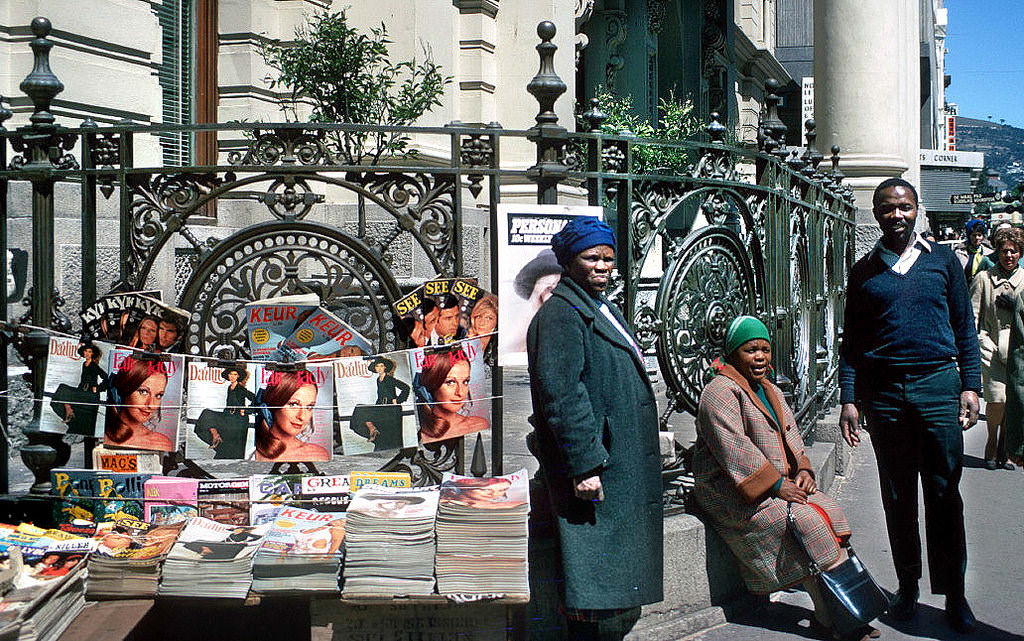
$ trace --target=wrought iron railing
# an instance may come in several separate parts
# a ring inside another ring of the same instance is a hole
[[[539,26],[541,69],[528,88],[540,104],[536,127],[523,131],[491,127],[393,128],[411,139],[419,153],[370,166],[341,164],[328,143],[330,133],[380,131],[372,126],[310,123],[149,126],[127,123],[101,127],[89,122],[74,130],[56,124],[48,108],[62,87],[48,68],[49,22],[33,20],[35,67],[21,87],[35,104],[30,125],[0,134],[0,245],[7,246],[7,188],[11,181],[29,181],[32,195],[32,291],[26,299],[28,311],[5,333],[31,371],[33,397],[41,398],[48,329],[73,330],[54,282],[54,187],[62,183],[80,184],[80,304],[83,309],[109,290],[143,289],[176,245],[179,304],[191,313],[187,351],[196,354],[241,356],[246,351],[238,308],[247,301],[301,289],[317,291],[383,351],[404,347],[391,306],[406,284],[434,275],[483,277],[497,291],[497,237],[489,232],[489,247],[469,252],[468,227],[495,229],[499,201],[506,185],[536,182],[539,203],[556,203],[562,187],[583,191],[591,205],[601,205],[618,230],[618,282],[614,293],[669,391],[665,420],[676,411],[693,411],[731,317],[754,312],[775,327],[777,371],[804,427],[828,405],[835,391],[836,350],[845,275],[852,258],[852,197],[838,170],[838,149],[834,149],[830,171],[822,170],[811,132],[806,147],[788,148],[781,142],[786,130],[777,117],[778,96],[770,92],[757,151],[724,144],[725,126],[713,118],[702,141],[659,141],[591,133],[570,133],[560,126],[552,106],[565,87],[553,70],[553,24]],[[219,136],[223,143],[215,164],[185,167],[147,166],[134,160],[157,134],[170,131]],[[436,479],[441,471],[461,466],[461,444],[443,444],[403,452],[383,467],[410,470],[419,483]],[[97,211],[102,199],[116,200],[119,224],[119,267],[106,287],[97,256]],[[39,470],[62,462],[69,450],[60,438],[30,430],[25,451]],[[228,199],[248,207],[246,223],[227,237],[212,237],[210,213]],[[501,472],[504,458],[501,369],[495,367],[491,469]],[[538,162],[526,170],[502,164],[502,146],[535,144]],[[635,160],[641,147],[666,148],[685,161],[670,167],[647,167]],[[345,212],[326,217],[320,206],[332,192],[344,194]],[[603,122],[597,105],[585,115],[593,131]],[[0,416],[7,418],[6,378],[0,385]],[[7,465],[6,444],[0,444],[0,465]],[[0,350],[0,366],[7,370],[7,349]],[[669,476],[682,472],[678,457]]]

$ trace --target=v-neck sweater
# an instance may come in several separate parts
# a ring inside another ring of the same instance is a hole
[[[926,372],[955,360],[960,368],[961,391],[981,389],[980,353],[970,298],[959,260],[946,246],[934,245],[931,252],[922,252],[905,276],[894,272],[875,252],[871,252],[856,263],[849,274],[839,376],[841,403],[856,401],[855,383],[858,376],[873,377],[904,372]]]

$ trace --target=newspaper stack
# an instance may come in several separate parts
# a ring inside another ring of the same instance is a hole
[[[247,596],[252,579],[251,568],[252,559],[269,527],[270,523],[259,526],[234,526],[226,525],[201,517],[195,517],[188,522],[167,557],[159,590],[160,596],[214,597],[243,599]]]
[[[529,590],[527,567],[528,514],[530,509],[527,471],[523,469],[513,474],[491,478],[475,478],[446,473],[442,480],[437,521],[437,556],[436,567],[439,593],[468,595],[527,594]]]
[[[365,486],[355,493],[348,510],[346,540],[346,560],[344,570],[344,595],[349,596],[388,596],[427,595],[433,593],[434,536],[433,529],[438,503],[438,489],[402,489]]]
[[[89,599],[142,598],[156,596],[161,565],[182,529],[183,523],[168,525],[152,525],[143,521],[125,518],[112,523],[101,524],[96,535],[96,547],[89,562],[90,573],[86,592]]]
[[[345,522],[346,514],[342,512],[323,512],[293,507],[283,507],[273,522],[254,559],[252,588],[254,592],[322,591],[337,592],[339,573],[344,550]]]

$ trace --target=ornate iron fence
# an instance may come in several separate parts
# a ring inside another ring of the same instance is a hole
[[[81,185],[81,302],[83,309],[107,289],[97,285],[97,209],[100,199],[116,199],[119,224],[119,271],[111,290],[144,289],[160,259],[175,244],[185,247],[180,303],[189,312],[188,351],[195,354],[244,356],[241,307],[247,300],[312,289],[384,351],[404,347],[391,306],[402,293],[394,266],[414,254],[440,276],[481,276],[467,267],[464,215],[483,208],[488,229],[494,230],[503,185],[536,181],[539,203],[557,202],[560,186],[577,187],[592,205],[602,205],[618,232],[619,279],[614,293],[668,389],[667,412],[693,411],[730,319],[740,313],[755,313],[775,328],[778,373],[804,426],[827,405],[835,389],[836,341],[845,276],[852,254],[852,199],[838,171],[838,150],[834,148],[831,171],[820,170],[812,132],[806,147],[786,148],[775,95],[769,95],[758,151],[724,145],[725,126],[713,118],[704,142],[673,142],[565,131],[552,108],[565,86],[553,71],[553,24],[539,26],[541,69],[528,88],[541,105],[536,127],[526,131],[489,127],[398,128],[393,131],[410,137],[421,153],[374,166],[342,164],[325,141],[332,132],[378,132],[371,126],[299,123],[148,126],[127,123],[102,127],[86,121],[78,130],[57,125],[48,108],[62,87],[48,67],[50,22],[38,17],[32,24],[35,67],[20,87],[35,104],[30,124],[13,131],[0,130],[0,245],[7,245],[7,191],[10,181],[29,181],[32,194],[32,291],[26,299],[29,311],[6,333],[31,371],[33,395],[41,399],[48,329],[72,330],[54,283],[54,187],[62,182]],[[222,146],[215,164],[185,167],[145,166],[135,162],[142,139],[166,131],[219,136],[236,142]],[[405,451],[383,467],[409,470],[421,484],[461,465],[461,442]],[[211,203],[230,199],[252,205],[247,224],[225,238],[201,238]],[[26,450],[42,469],[66,460],[67,447],[58,437],[30,431]],[[492,469],[501,473],[503,462],[501,369],[494,368]],[[527,170],[502,165],[501,146],[525,141],[536,144],[537,163]],[[648,167],[637,160],[643,147],[673,150],[686,161],[671,167]],[[329,220],[318,212],[329,191],[359,205]],[[497,284],[497,237],[489,233],[489,275],[492,292]],[[594,130],[603,120],[596,104],[585,116]],[[7,414],[5,389],[0,389],[0,413]],[[3,109],[0,124],[11,115]]]

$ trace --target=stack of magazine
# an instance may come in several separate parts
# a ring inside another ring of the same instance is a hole
[[[0,638],[27,641],[57,639],[85,606],[85,584],[87,572],[84,560],[92,543],[89,539],[56,541],[40,555],[37,550],[27,550],[24,556],[20,547],[13,546],[4,551],[6,571],[13,573],[13,587],[0,598]]]
[[[195,517],[188,522],[168,555],[164,565],[163,576],[159,590],[160,596],[216,597],[244,599],[248,593],[252,579],[251,568],[252,559],[271,524],[256,526],[234,526],[226,525],[200,517]]]
[[[433,592],[434,538],[434,522],[438,504],[438,489],[399,489],[374,486],[365,486],[355,493],[348,510],[343,592],[347,596],[389,596],[428,595]]]
[[[89,561],[90,572],[86,594],[91,599],[108,599],[153,597],[157,591],[161,563],[166,557],[182,528],[183,523],[168,525],[154,525],[134,519],[124,518],[114,522],[101,524],[96,536],[96,547]]]
[[[339,574],[344,551],[345,523],[346,514],[342,512],[322,512],[293,507],[283,507],[273,522],[254,559],[252,590],[258,592],[322,591],[337,592]]]
[[[529,590],[527,567],[527,549],[529,502],[528,475],[523,469],[513,474],[491,478],[467,477],[446,473],[442,481],[437,519],[437,567],[438,591],[442,594],[490,595],[495,594],[527,594]]]

